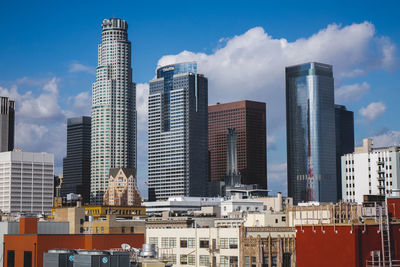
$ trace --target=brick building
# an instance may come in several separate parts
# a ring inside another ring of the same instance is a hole
[[[257,102],[245,100],[241,101],[208,106],[209,136],[209,141],[210,179],[211,182],[223,181],[227,170],[227,135],[228,129],[234,129],[237,133],[237,159],[238,169],[241,175],[242,184],[258,184],[263,188],[267,188],[266,161],[266,104],[261,102]]]

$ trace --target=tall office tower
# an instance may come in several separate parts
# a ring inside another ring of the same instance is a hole
[[[14,136],[15,114],[15,102],[11,100],[7,97],[0,97],[1,104],[0,123],[0,135],[1,133],[0,140],[0,152],[12,151],[14,148]]]
[[[208,83],[207,78],[197,72],[197,64],[193,62],[165,66],[157,69],[157,76],[154,80],[150,81],[149,96],[148,152],[148,174],[149,198],[166,199],[171,196],[203,196],[207,193],[205,189],[207,185],[208,175],[208,154],[207,145],[208,141],[207,130],[208,118],[207,114],[208,96]]]
[[[7,213],[20,213],[22,212],[40,214],[38,213],[49,213],[53,205],[54,177],[54,155],[46,153],[37,153],[17,151],[0,152],[0,168],[3,170],[0,173],[0,184],[9,186],[0,187],[0,211]]]
[[[98,66],[96,72],[96,81],[93,85],[92,94],[91,167],[91,203],[96,204],[103,204],[103,197],[108,185],[108,177],[110,168],[136,168],[136,86],[132,81],[131,56],[131,46],[127,33],[128,25],[126,21],[119,19],[113,18],[103,20],[102,27],[102,41],[98,48]]]
[[[363,145],[360,147],[356,147],[353,153],[346,154],[341,157],[342,163],[342,193],[344,201],[362,203],[364,195],[379,195],[389,197],[399,197],[400,193],[400,147],[396,146],[377,148],[372,148],[372,139],[363,139]]]
[[[286,67],[286,105],[287,127],[287,159],[288,193],[289,197],[293,197],[296,204],[302,201],[336,202],[337,200],[335,118],[334,95],[334,81],[333,77],[332,66],[313,62],[294,66]]]
[[[337,199],[340,200],[342,199],[342,186],[341,157],[346,154],[353,153],[354,151],[354,112],[347,110],[345,106],[341,105],[335,105],[335,117],[336,139],[336,164],[337,186]]]
[[[208,123],[209,135],[209,141],[208,148],[210,152],[210,180],[213,182],[223,181],[227,170],[227,129],[234,129],[237,134],[237,158],[238,170],[241,175],[241,184],[258,184],[262,189],[267,189],[266,158],[266,104],[261,102],[257,102],[245,100],[241,101],[208,106],[209,125]]]
[[[91,117],[82,116],[82,117],[69,118],[67,121],[67,154],[63,161],[63,178],[61,190],[61,196],[64,196],[69,193],[81,194],[85,203],[88,203],[90,199],[90,172],[91,150]]]

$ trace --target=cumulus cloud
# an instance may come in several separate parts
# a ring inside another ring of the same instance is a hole
[[[286,39],[273,38],[260,27],[255,27],[240,35],[235,36],[226,41],[225,45],[217,49],[211,54],[191,52],[185,50],[178,54],[164,56],[158,62],[159,66],[186,61],[197,61],[199,65],[199,72],[204,73],[209,79],[209,103],[225,102],[243,99],[257,100],[267,102],[269,135],[273,135],[277,129],[284,129],[285,115],[285,108],[284,89],[285,79],[284,74],[286,66],[312,61],[317,61],[333,65],[335,79],[340,80],[349,76],[353,77],[375,68],[388,68],[395,63],[394,46],[388,38],[377,36],[374,25],[368,22],[343,26],[332,24],[308,37],[299,39],[291,42]]]
[[[380,102],[373,102],[368,105],[369,106],[364,107],[359,110],[359,114],[365,118],[368,122],[370,122],[381,116],[386,111],[386,107],[384,103]]]
[[[95,74],[96,72],[94,67],[88,66],[80,63],[74,62],[76,63],[71,63],[69,67],[69,72],[73,73],[78,72],[85,72],[91,74]]]
[[[351,103],[352,101],[356,101],[361,99],[363,96],[367,94],[370,88],[369,84],[365,82],[361,83],[363,84],[356,83],[351,85],[345,85],[335,90],[335,102],[341,104],[347,103]]]
[[[373,143],[374,147],[385,147],[397,145],[400,145],[400,131],[387,131],[385,132],[375,136],[371,137],[373,139]]]

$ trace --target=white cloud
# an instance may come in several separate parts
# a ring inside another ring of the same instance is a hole
[[[370,137],[373,139],[373,143],[374,147],[385,147],[397,145],[400,145],[400,131],[386,131],[386,132],[376,136]]]
[[[136,103],[138,126],[139,130],[147,129],[148,109],[148,104],[149,84],[147,83],[140,83],[136,85]]]
[[[359,100],[369,91],[370,87],[369,83],[364,82],[361,84],[358,83],[350,85],[345,85],[335,90],[335,102],[339,104],[350,103],[353,101],[355,101]]]
[[[374,120],[380,116],[386,111],[386,107],[384,103],[380,102],[373,102],[368,105],[369,106],[364,107],[359,110],[359,114],[365,118],[366,120],[370,122]]]
[[[287,188],[287,164],[285,163],[281,163],[279,164],[269,164],[267,168],[268,174],[268,189],[273,191],[274,192],[281,192],[285,194],[286,194]]]
[[[225,102],[243,99],[257,100],[267,102],[267,110],[269,134],[274,135],[278,129],[283,129],[285,125],[285,108],[284,89],[285,79],[284,74],[286,66],[312,61],[317,61],[333,65],[335,79],[339,80],[345,77],[360,75],[374,68],[388,68],[394,61],[394,46],[387,37],[383,43],[382,38],[376,36],[374,25],[368,22],[346,26],[332,24],[309,37],[296,40],[291,42],[283,38],[279,39],[273,38],[260,27],[253,28],[241,35],[235,36],[227,41],[225,45],[210,54],[191,52],[186,50],[176,55],[163,56],[158,62],[158,66],[186,61],[197,61],[199,65],[199,72],[203,73],[209,78],[209,103]]]
[[[76,63],[71,63],[69,67],[69,72],[73,73],[76,72],[85,72],[90,74],[94,74],[96,73],[95,68],[79,63],[74,62]]]

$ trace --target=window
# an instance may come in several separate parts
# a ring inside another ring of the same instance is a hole
[[[250,267],[250,257],[249,256],[245,256],[245,261],[244,259],[245,265],[245,267]]]
[[[238,261],[238,257],[236,256],[230,256],[229,259],[229,266],[231,267],[235,267],[239,266]]]
[[[251,257],[251,265],[252,267],[256,267],[257,263],[256,265],[256,257]]]
[[[238,239],[236,238],[230,238],[229,241],[229,247],[230,249],[234,249],[238,248]]]
[[[158,237],[150,237],[149,240],[149,244],[154,244],[157,249],[158,247]]]
[[[227,256],[220,256],[220,265],[218,266],[223,267],[229,267],[229,257]]]
[[[134,227],[130,227],[131,234],[132,233],[134,232]]]
[[[188,264],[191,265],[195,265],[195,255],[188,255]]]
[[[201,266],[210,266],[210,262],[209,255],[200,255],[199,260],[200,267]]]
[[[168,238],[166,237],[162,237],[161,240],[161,248],[168,248],[169,246]]]
[[[125,227],[122,227],[121,230],[122,233],[125,233]]]
[[[229,247],[229,239],[227,238],[220,238],[220,249],[228,249]]]
[[[188,238],[188,248],[195,248],[195,242],[196,244],[195,239],[195,238]]]
[[[15,251],[13,250],[8,250],[7,253],[7,267],[15,267]]]
[[[32,251],[24,251],[24,267],[32,267]]]
[[[183,265],[187,265],[188,263],[188,259],[187,255],[180,255],[180,264]]]
[[[282,222],[285,222],[286,221],[286,217],[284,216],[282,216]]]
[[[199,247],[202,248],[209,248],[209,240],[206,238],[200,238]]]
[[[180,238],[180,247],[183,248],[187,248],[188,247],[188,243],[187,238]]]

